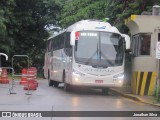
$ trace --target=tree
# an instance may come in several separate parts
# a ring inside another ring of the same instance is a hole
[[[117,27],[118,27],[119,30],[124,33],[127,33],[128,31],[127,27],[124,24],[124,20],[130,16],[132,14],[140,14],[144,11],[151,11],[154,4],[160,4],[160,0],[118,0],[76,0],[70,0],[64,4],[61,14],[60,23],[62,27],[66,27],[80,20],[85,19],[97,19],[101,20],[106,17],[110,19],[109,22],[113,25]]]
[[[13,6],[15,5],[14,2],[15,4],[14,0],[1,0],[0,5],[0,44],[1,42],[0,47],[0,52],[4,52],[8,54],[12,51],[12,46],[14,43],[14,42],[9,36],[8,38],[8,33],[7,24],[9,21],[9,17],[7,16],[10,16],[11,18],[12,14]]]
[[[67,1],[63,7],[62,11],[61,12],[60,25],[64,28],[74,23],[75,22],[76,22],[83,19],[101,19],[105,17],[105,13],[106,1],[102,0],[76,0],[72,1]]]
[[[57,26],[57,17],[58,17],[61,6],[61,2],[58,0],[1,0],[0,5],[0,14],[1,18],[0,19],[0,27],[1,27],[3,31],[0,31],[0,38],[1,36],[0,43],[1,41],[0,48],[0,52],[4,52],[8,54],[9,54],[10,58],[15,54],[24,54],[28,55],[31,59],[31,65],[36,65],[36,66],[40,65],[43,66],[43,59],[45,48],[45,41],[49,36],[49,34],[47,28],[49,26]]]

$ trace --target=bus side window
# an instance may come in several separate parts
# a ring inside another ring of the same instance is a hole
[[[51,53],[51,56],[53,56],[54,45],[54,41],[55,40],[51,39],[52,42],[51,47],[51,51],[50,49]]]
[[[70,32],[66,32],[65,37],[65,44],[64,51],[67,56],[72,56],[72,46],[70,44]]]
[[[47,44],[48,44],[47,47],[48,45],[47,50],[49,52],[51,52],[52,43],[52,39],[50,40],[49,40]]]
[[[58,36],[60,37],[58,39],[59,43],[59,48],[57,49],[61,49],[64,48],[64,41],[65,37],[64,33]]]

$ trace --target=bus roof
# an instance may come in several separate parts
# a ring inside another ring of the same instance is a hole
[[[63,33],[67,31],[65,30],[63,30],[61,31],[56,34],[51,35],[48,39],[48,40],[54,37],[58,36],[58,35]]]
[[[89,30],[100,31],[112,32],[121,34],[117,28],[113,26],[111,26],[111,24],[107,22],[104,22],[100,20],[94,20],[90,19],[88,20],[82,20],[78,22],[77,22],[74,24],[70,26],[66,29],[68,32],[75,31]]]
[[[51,37],[48,38],[48,40],[56,36],[58,36],[58,35],[67,31],[67,32],[78,31],[86,30],[97,31],[103,31],[116,33],[121,34],[118,29],[114,26],[111,26],[111,24],[107,22],[104,22],[101,20],[87,19],[89,20],[82,20],[75,23],[71,25],[66,29],[56,34],[51,36]]]

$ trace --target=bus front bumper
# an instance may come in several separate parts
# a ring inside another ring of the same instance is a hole
[[[102,77],[85,77],[77,76],[73,76],[72,79],[69,84],[75,86],[82,86],[89,87],[98,88],[113,87],[122,87],[123,85],[123,81],[125,80],[121,79],[113,79],[113,77],[106,77],[108,78]]]

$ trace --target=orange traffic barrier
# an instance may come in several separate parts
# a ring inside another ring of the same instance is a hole
[[[36,83],[37,88],[38,86],[38,82],[36,81],[37,75],[37,71],[36,67],[31,67],[31,68],[34,72],[34,80],[32,81],[35,85]]]
[[[3,84],[9,84],[9,81],[7,73],[7,69],[3,68],[2,67],[2,71],[0,79],[0,83]]]
[[[30,67],[29,69],[33,72],[34,78],[35,80],[37,75],[37,71],[36,67]]]
[[[32,67],[28,68],[28,82],[34,84],[36,84],[37,88],[38,86],[38,82],[36,80],[37,73],[37,69],[35,67]]]
[[[37,90],[37,85],[29,82],[24,86],[24,90]]]
[[[27,82],[27,69],[23,68],[22,71],[22,75],[20,83],[21,85],[25,85]]]
[[[25,84],[24,89],[25,90],[37,90],[38,84],[37,80],[36,82],[37,69],[34,67],[30,67],[30,69],[29,67],[27,71],[28,75],[27,80],[28,82]]]

